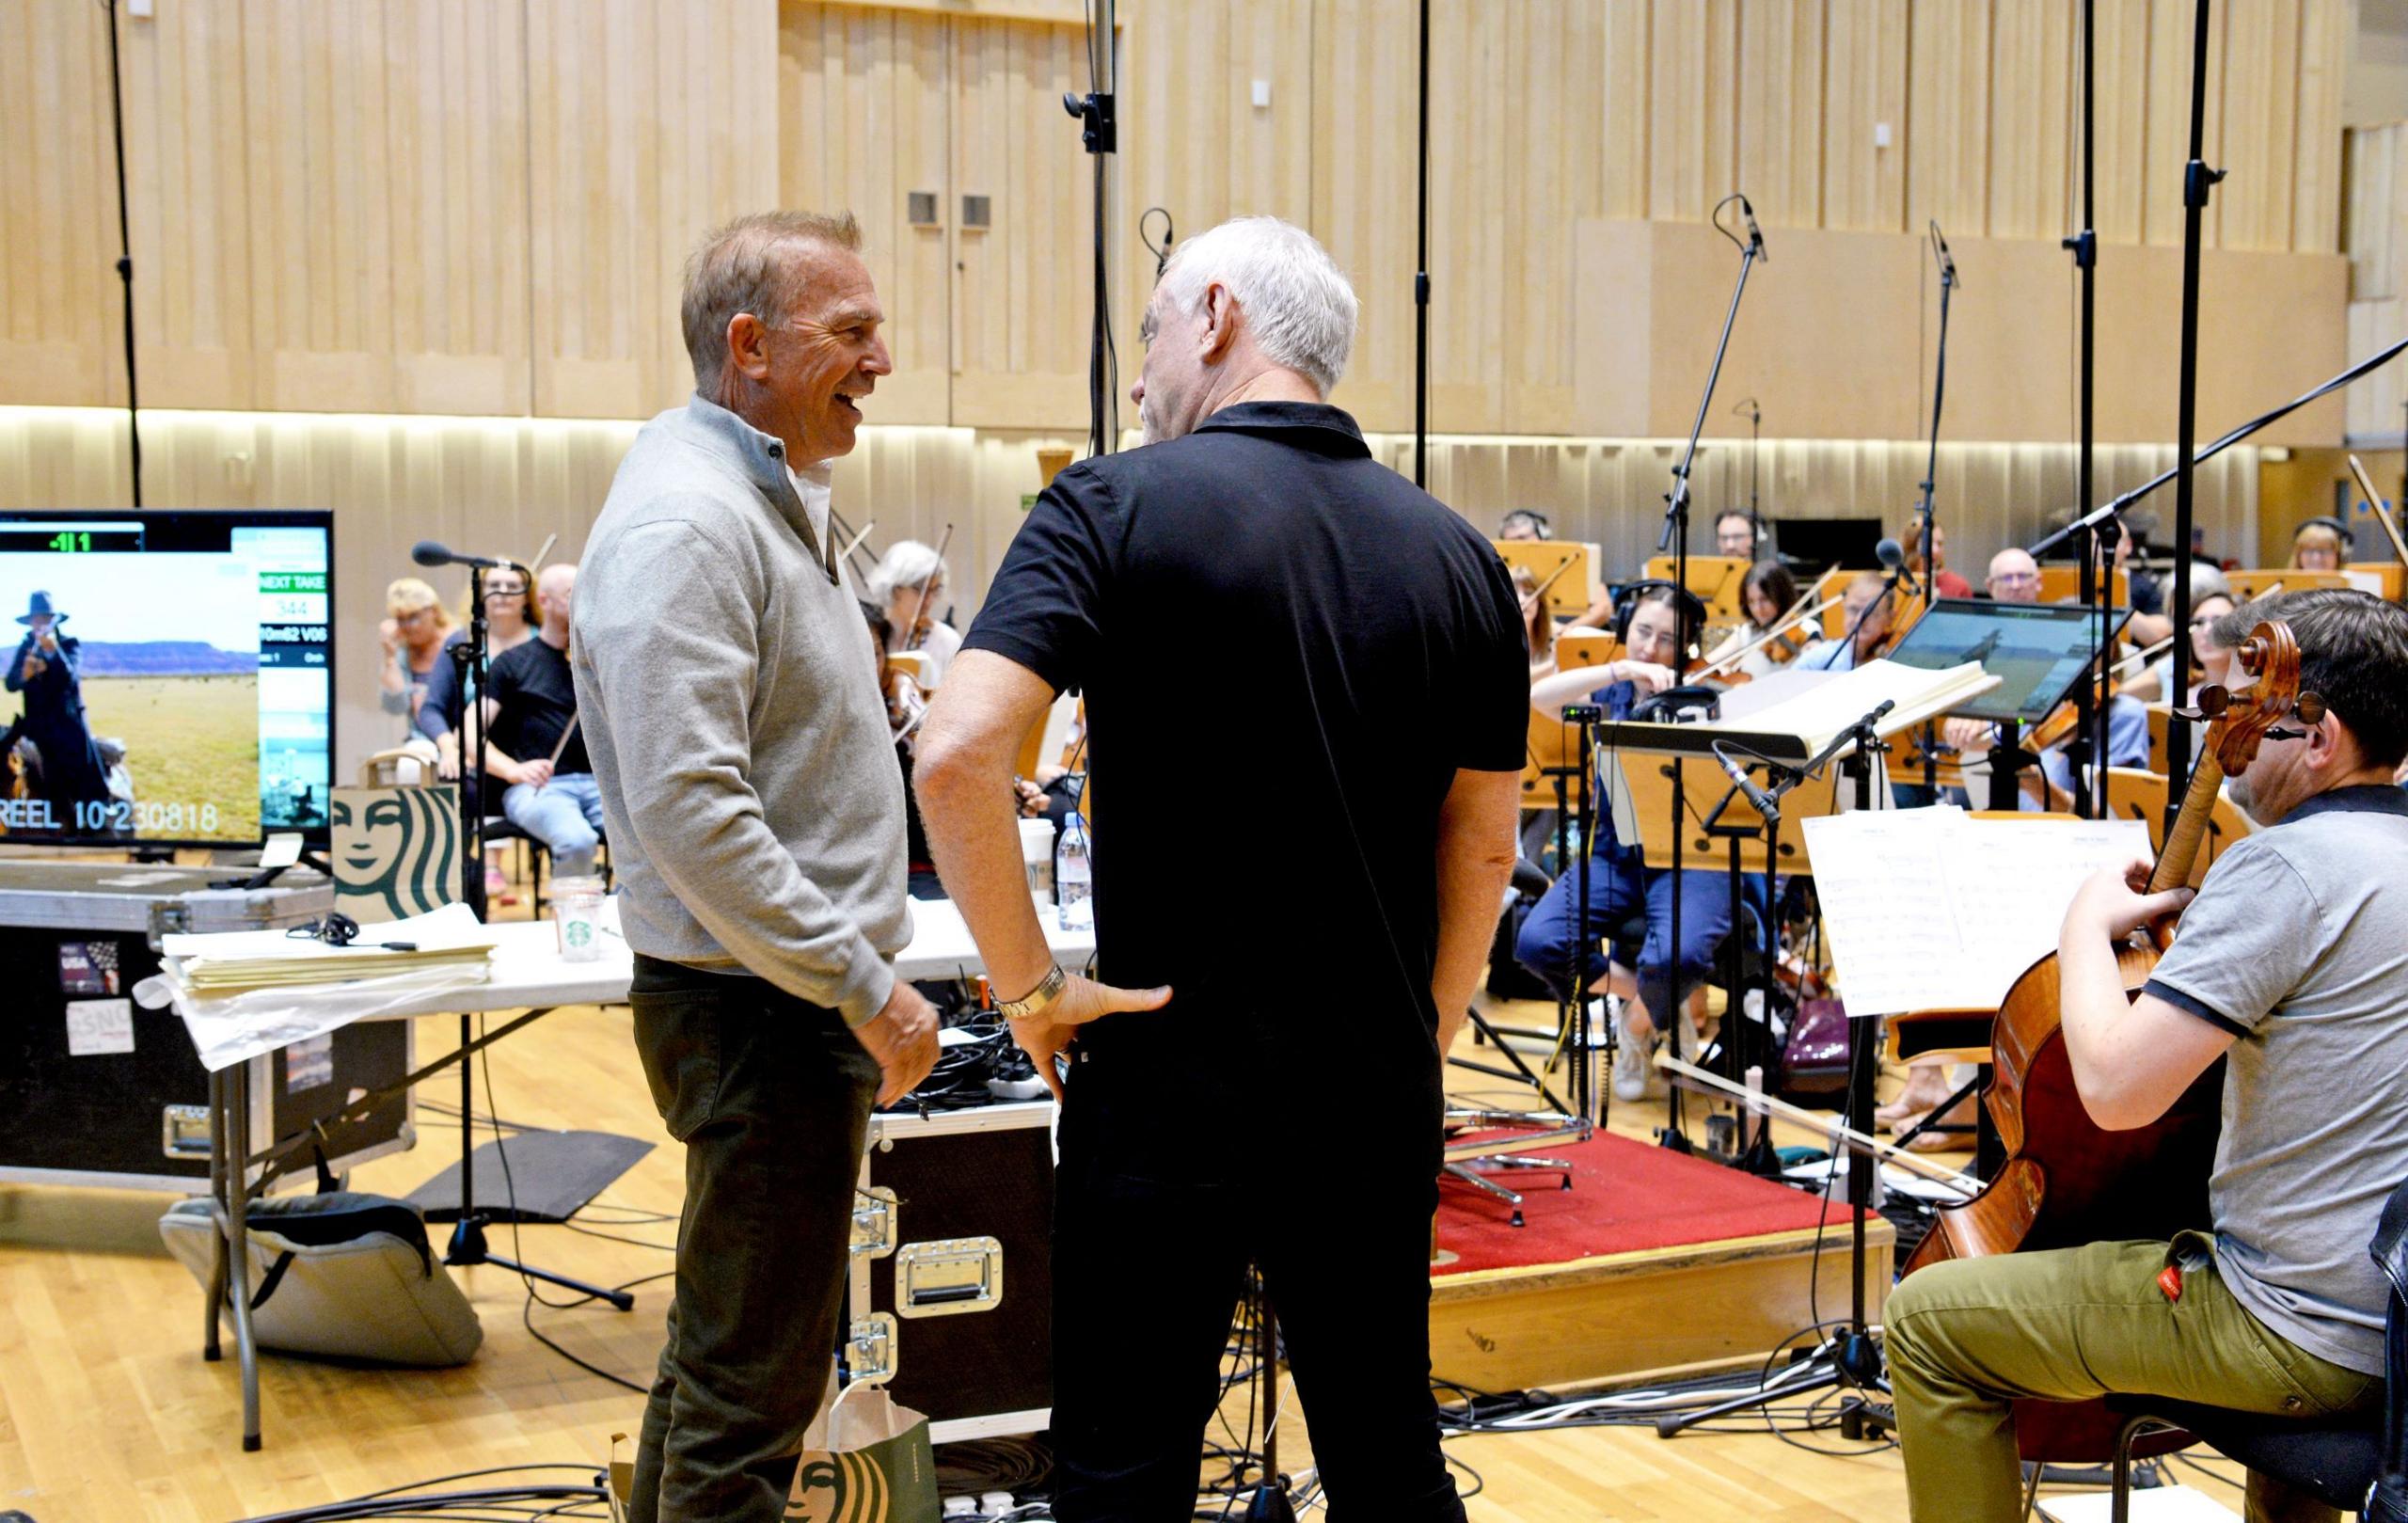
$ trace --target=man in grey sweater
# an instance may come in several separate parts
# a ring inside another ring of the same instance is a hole
[[[903,790],[859,604],[839,565],[829,516],[828,462],[853,449],[862,399],[892,367],[878,331],[882,316],[852,219],[777,212],[741,218],[709,234],[687,266],[682,317],[698,394],[645,425],[618,473],[586,550],[571,635],[574,682],[622,889],[623,925],[637,960],[632,997],[636,1039],[656,1104],[687,1152],[687,1191],[666,1341],[642,1429],[629,1516],[638,1523],[782,1518],[802,1434],[816,1411],[837,1337],[853,1189],[872,1102],[905,1094],[929,1072],[937,1054],[934,1011],[890,966],[910,937]]]

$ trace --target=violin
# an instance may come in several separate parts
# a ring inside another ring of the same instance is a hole
[[[1902,1275],[1949,1259],[2067,1246],[2103,1239],[2164,1238],[2209,1222],[2208,1185],[2220,1132],[2223,1060],[2203,1073],[2162,1117],[2146,1128],[2110,1132],[2092,1122],[2079,1094],[2062,1033],[2058,960],[2053,953],[2037,961],[2013,984],[1992,1024],[1993,1077],[1982,1099],[2006,1150],[2005,1162],[1982,1192],[1965,1204],[1941,1209],[1934,1227],[1905,1263]],[[2244,771],[2273,724],[2295,712],[2311,723],[2324,712],[2321,698],[2299,692],[2299,649],[2286,624],[2260,623],[2236,654],[2236,665],[2257,680],[2240,693],[2204,688],[2194,718],[2212,717],[2203,756],[2149,878],[2147,893],[2189,882],[2223,778]],[[2110,1458],[2121,1421],[2100,1403],[2017,1402],[2017,1427],[2025,1458],[2090,1464]],[[2173,936],[2172,919],[2151,926],[2116,949],[2127,998],[2138,994]]]

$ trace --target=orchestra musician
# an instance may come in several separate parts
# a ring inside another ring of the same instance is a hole
[[[1716,553],[1720,556],[1756,560],[1769,535],[1753,513],[1744,509],[1734,507],[1724,509],[1717,517],[1715,523]]]
[[[1932,558],[1936,570],[1928,579],[1939,597],[1966,598],[1973,595],[1972,585],[1960,575],[1947,568],[1946,530],[1935,520],[1931,526]],[[1909,570],[1919,579],[1925,576],[1922,547],[1923,532],[1920,519],[1910,519],[1899,532],[1899,541],[1905,551]]]
[[[1644,865],[1640,847],[1619,842],[1608,810],[1599,809],[1592,832],[1589,884],[1589,978],[1620,1003],[1623,1039],[1617,1044],[1611,1082],[1614,1097],[1632,1102],[1660,1091],[1662,1082],[1651,1061],[1656,1031],[1677,1007],[1686,1007],[1693,1035],[1703,1019],[1703,981],[1731,925],[1728,886],[1719,871],[1658,869]],[[1694,598],[1687,610],[1669,583],[1655,582],[1632,594],[1623,635],[1625,656],[1607,665],[1562,673],[1532,686],[1531,706],[1546,715],[1585,699],[1602,706],[1609,719],[1627,719],[1640,700],[1677,684],[1697,623]],[[1513,951],[1517,960],[1561,993],[1577,926],[1578,872],[1567,865],[1523,921]],[[1624,967],[1601,949],[1615,929],[1643,909],[1647,929],[1634,967]],[[1673,896],[1680,902],[1680,942],[1670,944]],[[1687,1053],[1696,1053],[1700,1038],[1684,1042]],[[1761,880],[1751,880],[1751,895],[1761,895]]]
[[[2169,1241],[2126,1241],[1954,1259],[1909,1274],[1890,1295],[1884,1318],[1912,1516],[1923,1523],[2011,1523],[2024,1516],[2011,1399],[2083,1400],[2109,1393],[2154,1395],[2275,1416],[2321,1418],[2381,1406],[2387,1282],[2367,1251],[2387,1197],[2408,1173],[2408,1116],[2394,1081],[2408,1066],[2408,1024],[2399,1017],[2408,963],[2408,799],[2391,781],[2408,752],[2408,611],[2351,589],[2279,594],[2253,612],[2287,624],[2300,644],[2299,689],[2323,697],[2321,719],[2285,718],[2228,789],[2261,830],[2224,849],[2198,891],[2142,896],[2147,863],[2093,877],[2067,910],[2057,957],[2063,1039],[2083,1110],[2109,1131],[2148,1126],[2221,1057],[2224,1125],[2210,1185],[2210,1219]],[[2136,998],[2127,999],[2111,949],[2115,938],[2179,910],[2181,930]],[[2253,1520],[2336,1515],[2252,1475],[2248,1499]]]
[[[1786,619],[1798,600],[1795,578],[1778,559],[1754,562],[1743,578],[1741,601],[1746,620],[1707,655],[1706,665],[1720,667],[1734,653],[1763,640]],[[1789,662],[1822,639],[1819,622],[1809,618],[1791,630],[1737,658],[1731,670],[1752,679]]]
[[[2346,532],[2337,519],[2326,516],[2306,519],[2295,532],[2289,564],[2291,568],[2314,572],[2337,572],[2341,569],[2346,542]]]
[[[1794,664],[1799,670],[1847,671],[1878,658],[1890,638],[1895,615],[1893,584],[1880,573],[1863,571],[1851,581],[1843,595],[1842,636],[1820,643],[1798,657]],[[1853,641],[1846,635],[1853,628]]]

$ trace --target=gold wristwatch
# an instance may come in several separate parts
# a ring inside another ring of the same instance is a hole
[[[1059,1000],[1067,985],[1067,974],[1058,962],[1053,964],[1036,988],[1021,999],[998,1002],[997,1007],[1009,1022],[1017,1023],[1040,1017]]]

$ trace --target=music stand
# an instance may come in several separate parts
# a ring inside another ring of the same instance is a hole
[[[1593,544],[1565,541],[1489,541],[1510,570],[1527,570],[1536,584],[1545,587],[1543,602],[1550,616],[1576,617],[1593,605],[1598,590],[1597,568],[1602,562],[1601,548]],[[1560,570],[1567,561],[1578,563],[1568,571]]]
[[[1739,791],[1726,784],[1723,800],[1703,816],[1684,798],[1682,859],[1709,857],[1718,840],[1724,843],[1732,927],[1724,944],[1728,1000],[1720,1041],[1726,1079],[1743,1087],[1750,1064],[1771,1069],[1769,1021],[1774,999],[1778,948],[1773,876],[1813,873],[1803,832],[1787,828],[1798,821],[1847,809],[1836,769],[1828,769],[1785,796],[1779,808],[1781,826],[1771,828],[1754,810],[1731,808]],[[1662,745],[1668,726],[1613,726],[1604,769],[1608,795],[1601,807],[1612,810],[1619,839],[1639,845],[1646,868],[1671,869],[1675,856],[1667,824],[1674,813],[1673,756],[1694,754],[1693,747]],[[1745,995],[1744,878],[1751,872],[1766,879],[1764,982],[1766,1028],[1763,1049],[1750,1052]],[[1728,1155],[1715,1154],[1719,1161],[1755,1169],[1769,1160],[1769,1149],[1735,1144]],[[1768,791],[1778,784],[1762,763],[1743,761],[1751,780]]]
[[[1687,557],[1686,588],[1705,603],[1710,624],[1745,619],[1741,597],[1745,575],[1752,563],[1744,557],[1693,555]],[[1645,563],[1646,578],[1671,582],[1674,574],[1674,558],[1667,554],[1651,557]]]

